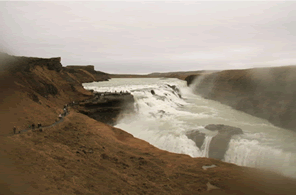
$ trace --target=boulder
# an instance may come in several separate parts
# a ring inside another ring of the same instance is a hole
[[[190,130],[192,131],[188,131],[186,134],[186,135],[189,139],[193,140],[198,148],[202,148],[201,147],[203,143],[205,138],[205,134],[200,132],[196,130]]]
[[[165,84],[172,89],[173,89],[174,92],[176,92],[179,98],[183,98],[182,97],[180,93],[180,90],[174,85],[173,85]]]
[[[218,134],[212,138],[209,149],[209,157],[221,160],[223,159],[225,154],[228,149],[228,146],[232,136],[235,135],[239,134],[243,134],[243,133],[242,129],[235,127],[230,126],[221,124],[209,124],[211,125],[207,125],[205,128],[212,131],[218,131]]]
[[[230,126],[221,124],[210,124],[206,126],[205,129],[213,131],[219,131],[219,133],[225,133],[231,135],[239,134],[243,134],[243,133],[242,129],[235,127]]]

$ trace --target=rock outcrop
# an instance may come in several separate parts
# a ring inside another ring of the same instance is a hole
[[[289,129],[296,131],[296,120],[293,119],[296,117],[296,88],[294,87],[296,84],[296,66],[287,66],[285,67],[263,68],[240,70],[227,70],[206,75],[199,81],[199,85],[193,90],[198,94],[206,98],[218,101],[231,107],[238,110],[243,111],[254,116],[265,119],[277,126]],[[187,78],[188,85],[192,79],[193,76]]]
[[[189,139],[193,140],[198,148],[201,148],[202,144],[203,145],[205,138],[205,134],[200,132],[197,130],[192,130],[187,132],[186,131],[186,135]]]
[[[226,125],[220,124],[210,124],[206,126],[205,125],[205,129],[212,131],[218,131],[217,135],[215,135],[212,139],[210,143],[209,150],[209,157],[221,160],[223,159],[226,152],[228,148],[229,143],[233,135],[243,134],[243,133],[242,129]],[[197,130],[191,130],[186,133],[186,135],[189,139],[193,140],[198,148],[201,148],[204,142],[206,134],[200,132]]]
[[[130,113],[134,112],[134,100],[133,96],[129,93],[94,93],[94,97],[90,99],[85,100],[81,102],[76,106],[73,108],[76,108],[79,112],[84,114],[98,121],[114,126],[119,116],[121,118],[124,113]]]
[[[187,86],[189,86],[194,82],[196,78],[198,78],[199,75],[190,75],[186,77],[185,80],[187,82]]]
[[[174,93],[178,95],[179,98],[182,98],[180,91],[175,85],[171,85],[167,84],[165,85],[169,87],[172,89],[173,89]]]
[[[209,149],[209,157],[221,160],[223,159],[226,152],[228,148],[228,146],[232,136],[234,135],[243,134],[243,131],[239,128],[234,127],[226,125],[220,124],[212,124],[208,125],[204,128],[213,131],[218,131],[218,134],[212,138]]]
[[[73,101],[77,101],[92,97],[92,93],[83,89],[82,84],[87,82],[108,80],[109,79],[108,75],[93,70],[76,69],[72,74],[70,68],[63,67],[61,63],[61,58],[47,58],[19,57],[1,53],[0,58],[0,86],[1,90],[0,103],[0,115],[2,127],[0,133],[0,135],[10,132],[11,126],[16,126],[20,128],[26,128],[29,124],[38,123],[46,124],[56,120],[58,114],[62,112],[61,107],[62,109],[63,104]]]
[[[108,81],[110,78],[108,74],[100,71],[97,71],[95,70],[93,65],[88,65],[86,66],[68,66],[64,68],[64,70],[74,75],[78,78],[83,80],[84,81],[88,82],[99,81]]]
[[[4,70],[8,70],[12,72],[29,72],[33,70],[36,66],[39,66],[47,68],[49,70],[54,70],[58,72],[62,70],[61,58],[60,57],[50,58],[45,58],[25,57],[21,57],[11,56],[7,54],[1,52],[0,57],[1,62],[1,66]]]

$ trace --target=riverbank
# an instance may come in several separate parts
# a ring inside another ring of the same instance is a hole
[[[46,194],[174,194],[203,194],[214,188],[221,188],[217,193],[256,194],[296,194],[295,184],[296,180],[270,173],[266,175],[261,171],[232,164],[209,158],[192,158],[188,155],[171,153],[157,148],[146,142],[136,138],[122,130],[97,121],[72,109],[70,113],[59,125],[49,128],[43,132],[28,132],[7,137],[0,137],[0,170],[0,184],[1,192],[7,194],[35,195]],[[63,105],[72,101],[80,101],[93,98],[93,93],[82,88],[81,83],[102,80],[106,80],[106,76],[99,73],[91,73],[83,69],[74,70],[75,74],[61,66],[59,58],[49,59],[9,57],[6,61],[1,63],[1,98],[0,104],[1,134],[7,134],[12,132],[12,126],[25,127],[33,123],[52,124],[63,110]],[[214,164],[216,167],[204,170],[203,166],[209,166]]]

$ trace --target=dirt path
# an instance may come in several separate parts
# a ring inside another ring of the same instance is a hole
[[[41,130],[45,129],[50,128],[62,122],[63,122],[64,117],[66,117],[69,113],[69,112],[68,110],[65,114],[65,116],[62,116],[61,119],[50,125],[46,126],[42,126],[38,128],[38,127],[33,128],[35,129],[30,128],[19,131],[19,133],[23,133],[28,131],[30,130],[37,131],[39,129],[43,129]]]
[[[36,131],[40,129],[42,129],[42,130],[50,128],[55,126],[62,122],[63,122],[65,116],[66,118],[67,114],[68,116],[70,112],[69,111],[69,107],[67,107],[67,110],[63,116],[62,114],[62,117],[57,121],[51,124],[46,126],[36,127],[34,129],[30,128],[25,129],[21,130],[17,130],[15,134],[13,132],[7,135],[1,135],[2,137],[11,136],[23,133],[30,131],[28,130]]]

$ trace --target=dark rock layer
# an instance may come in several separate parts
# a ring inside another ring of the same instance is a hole
[[[79,103],[76,107],[76,108],[79,112],[84,114],[98,121],[111,125],[115,125],[118,118],[118,117],[127,113],[130,113],[134,111],[134,100],[133,96],[129,93],[94,93],[94,97],[88,100],[83,101]]]
[[[186,77],[185,80],[187,82],[187,86],[190,86],[193,82],[199,75],[190,75]]]

